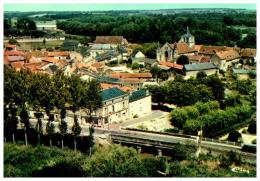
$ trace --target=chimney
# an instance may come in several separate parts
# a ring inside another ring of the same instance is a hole
[[[149,96],[149,91],[150,90],[146,89],[146,96]]]

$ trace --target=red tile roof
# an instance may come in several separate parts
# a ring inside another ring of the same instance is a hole
[[[65,57],[70,56],[70,53],[65,51],[62,51],[58,52],[45,52],[44,55],[49,57],[60,56],[64,56]]]
[[[242,57],[256,57],[256,49],[248,48],[243,48],[245,49],[241,49],[240,54]]]
[[[6,44],[5,47],[8,48],[12,48],[12,49],[16,48],[16,45],[8,44]]]
[[[111,73],[110,76],[114,78],[152,78],[152,74],[149,72],[147,73]]]
[[[178,69],[181,70],[183,69],[183,65],[178,64],[170,62],[164,61],[160,61],[159,64],[162,65],[172,68]]]
[[[197,61],[199,63],[203,63],[210,62],[210,57],[209,56],[197,55],[190,55],[188,56],[189,60],[193,61]]]
[[[179,42],[177,43],[169,44],[169,46],[173,49],[177,49],[177,52],[178,54],[182,54],[195,52],[197,51],[189,47],[187,43],[183,42]]]
[[[116,87],[126,92],[133,90],[129,87],[125,86],[114,85],[114,84],[101,83],[101,87],[103,90],[111,88]]]
[[[102,68],[106,65],[105,64],[100,62],[96,62],[90,65],[93,67],[98,68]]]
[[[233,50],[229,50],[225,51],[221,51],[215,54],[222,60],[230,61],[238,58],[240,57],[240,56],[237,51]]]
[[[123,40],[123,36],[97,36],[95,41],[94,42],[94,43],[99,44],[121,44]]]
[[[207,56],[203,56],[200,61],[200,63],[206,63],[210,62],[210,60],[211,58]]]
[[[131,83],[141,83],[141,80],[137,78],[122,78],[121,80],[120,78],[120,82]]]
[[[52,63],[58,63],[59,61],[60,60],[55,58],[49,57],[44,57],[43,56],[42,61]]]
[[[38,63],[28,63],[24,64],[24,67],[30,69],[32,71],[37,71],[42,70],[40,69],[48,64],[50,63],[46,62],[40,62]]]
[[[202,46],[196,48],[200,48],[198,50],[198,53],[202,54],[213,55],[217,53],[217,52],[231,50],[235,49],[233,47],[219,46],[211,46],[201,45]]]
[[[12,67],[17,71],[19,71],[23,68],[24,62],[12,62],[11,64],[11,68]]]
[[[26,54],[22,51],[12,50],[8,51],[4,51],[4,55],[9,56],[23,56]]]

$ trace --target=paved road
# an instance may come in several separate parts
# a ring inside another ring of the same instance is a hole
[[[157,110],[153,111],[149,114],[143,116],[139,118],[134,118],[130,120],[125,121],[119,125],[122,127],[126,127],[134,124],[143,122],[158,118],[165,115],[169,114],[170,113],[159,111],[160,110]]]

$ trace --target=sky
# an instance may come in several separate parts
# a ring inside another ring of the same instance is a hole
[[[93,11],[120,10],[145,10],[150,9],[148,10],[165,9],[173,9],[194,8],[222,8],[247,9],[256,10],[256,5],[254,4],[197,4],[199,3],[193,4],[169,4],[171,3],[163,4],[117,4],[63,4],[49,4],[51,3],[45,4],[38,4],[40,3],[35,4],[29,3],[31,4],[17,4],[19,3],[13,4],[6,4],[8,3],[4,4],[4,11]]]

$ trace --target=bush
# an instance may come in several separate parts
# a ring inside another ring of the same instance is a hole
[[[166,129],[165,132],[178,133],[179,131],[179,129],[177,128],[168,128],[170,129]]]
[[[248,128],[247,131],[251,134],[256,134],[256,122],[252,123],[251,123]]]
[[[242,133],[247,133],[247,131],[248,130],[244,129],[243,128]]]
[[[138,118],[138,115],[136,114],[132,117],[134,118]]]
[[[252,144],[257,144],[255,143],[257,142],[255,138],[253,141],[252,139]]]
[[[240,133],[238,131],[234,130],[230,132],[228,138],[229,141],[237,142],[240,140],[238,139],[242,137]]]
[[[131,67],[132,69],[136,69],[140,68],[140,65],[137,63],[133,63]]]

